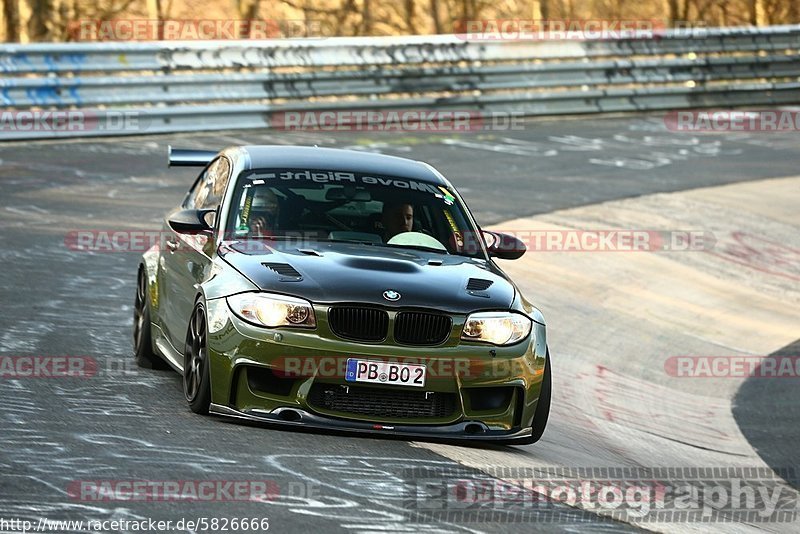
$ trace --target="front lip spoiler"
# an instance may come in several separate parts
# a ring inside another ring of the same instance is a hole
[[[366,433],[389,436],[424,439],[440,439],[465,440],[479,442],[510,442],[531,437],[532,428],[513,431],[489,430],[482,422],[468,421],[452,424],[435,426],[409,425],[394,425],[343,420],[317,415],[304,410],[292,407],[277,408],[271,412],[256,410],[241,411],[230,407],[211,403],[209,413],[220,416],[291,427],[353,433]],[[288,419],[282,416],[287,410],[301,417],[296,420]],[[467,427],[474,428],[474,426],[481,427],[481,432],[468,431]]]

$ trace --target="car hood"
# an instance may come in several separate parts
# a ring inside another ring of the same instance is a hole
[[[305,298],[316,303],[365,303],[390,307],[422,307],[463,314],[478,310],[509,309],[515,297],[515,288],[498,269],[488,262],[457,255],[446,255],[404,248],[325,242],[314,243],[313,248],[297,248],[277,242],[250,241],[245,243],[224,243],[220,248],[221,257],[261,289]],[[383,296],[385,291],[396,291],[401,297],[393,302]]]

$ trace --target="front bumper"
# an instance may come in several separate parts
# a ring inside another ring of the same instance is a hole
[[[316,330],[263,328],[246,323],[230,313],[224,299],[209,300],[209,323],[216,325],[209,332],[208,343],[211,379],[212,413],[257,422],[348,432],[371,432],[415,438],[446,438],[464,440],[509,442],[530,436],[543,376],[547,349],[544,326],[536,323],[529,339],[511,347],[496,347],[461,342],[459,338],[465,317],[453,316],[453,330],[448,341],[437,347],[410,347],[397,344],[391,338],[379,343],[359,343],[339,339],[328,327],[326,309],[315,308],[318,324]],[[349,358],[416,363],[422,360],[429,366],[430,378],[423,389],[346,382],[342,373],[330,372]],[[411,414],[398,415],[392,408],[383,413],[355,412],[341,407],[365,402],[364,398],[351,398],[353,393],[366,395],[389,407],[415,404],[421,410]],[[258,378],[261,373],[282,375],[292,361],[301,372],[286,381],[271,381],[270,376]],[[429,395],[448,410],[431,410],[430,414],[423,414]],[[303,362],[334,362],[334,366],[316,365],[309,370]],[[333,399],[329,405],[319,400]],[[491,398],[499,399],[496,403],[487,402]],[[421,395],[409,394],[415,390]]]

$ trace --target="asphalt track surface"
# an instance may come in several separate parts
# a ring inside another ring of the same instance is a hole
[[[800,141],[795,134],[737,134],[697,136],[666,131],[659,116],[528,121],[522,131],[459,134],[238,132],[0,145],[0,356],[88,356],[100,363],[94,378],[0,378],[0,518],[119,519],[149,518],[174,521],[184,518],[269,518],[270,532],[617,532],[644,528],[664,531],[703,531],[708,525],[675,522],[656,526],[613,520],[556,502],[521,520],[512,513],[471,521],[423,515],[409,521],[406,489],[412,484],[403,469],[466,466],[465,477],[485,480],[488,466],[649,467],[701,466],[797,467],[798,381],[729,381],[719,390],[720,413],[728,414],[742,432],[733,431],[729,450],[691,438],[695,429],[689,421],[684,442],[665,446],[660,435],[624,419],[586,429],[577,414],[597,408],[589,395],[581,395],[590,353],[573,344],[582,337],[581,320],[605,331],[597,340],[581,339],[586,347],[600,345],[627,360],[632,368],[663,373],[663,361],[644,362],[642,347],[672,340],[673,355],[683,353],[679,334],[686,334],[682,322],[664,323],[657,340],[636,335],[637,323],[629,318],[615,322],[612,295],[576,293],[561,300],[549,297],[546,285],[519,279],[511,264],[509,270],[542,309],[551,329],[555,398],[549,429],[539,444],[524,447],[464,447],[368,437],[348,437],[235,424],[190,413],[176,373],[135,369],[131,354],[132,301],[139,253],[87,253],[68,249],[64,237],[72,230],[157,230],[164,213],[180,201],[195,174],[194,169],[166,169],[166,146],[219,149],[233,144],[303,144],[355,148],[427,160],[456,184],[481,224],[501,226],[527,219],[561,224],[567,216],[581,220],[593,208],[595,227],[614,226],[624,211],[641,199],[657,207],[678,198],[675,209],[684,209],[684,197],[658,195],[797,175]],[[273,480],[279,494],[271,502],[91,501],[69,495],[75,480]],[[798,278],[760,273],[758,282],[776,303],[786,303],[776,322],[786,326],[774,337],[781,344],[759,354],[769,353],[787,345],[788,354],[798,354],[791,344],[799,337]],[[737,523],[724,529],[793,531],[798,523]],[[800,221],[789,216],[775,232],[785,232],[793,248]],[[606,385],[617,393],[636,389],[638,381],[619,380]],[[696,399],[711,385],[685,385],[694,391],[675,392]],[[545,271],[551,256],[526,257]],[[619,287],[642,281],[615,274]],[[586,315],[589,304],[609,315]],[[749,267],[732,267],[732,276],[745,272]],[[619,401],[632,404],[643,401],[631,396]],[[518,276],[535,277],[537,272],[521,270]],[[692,214],[702,223],[705,212]]]

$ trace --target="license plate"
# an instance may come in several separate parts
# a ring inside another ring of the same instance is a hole
[[[347,362],[346,381],[421,387],[425,387],[426,369],[425,365],[362,360],[350,358]]]

